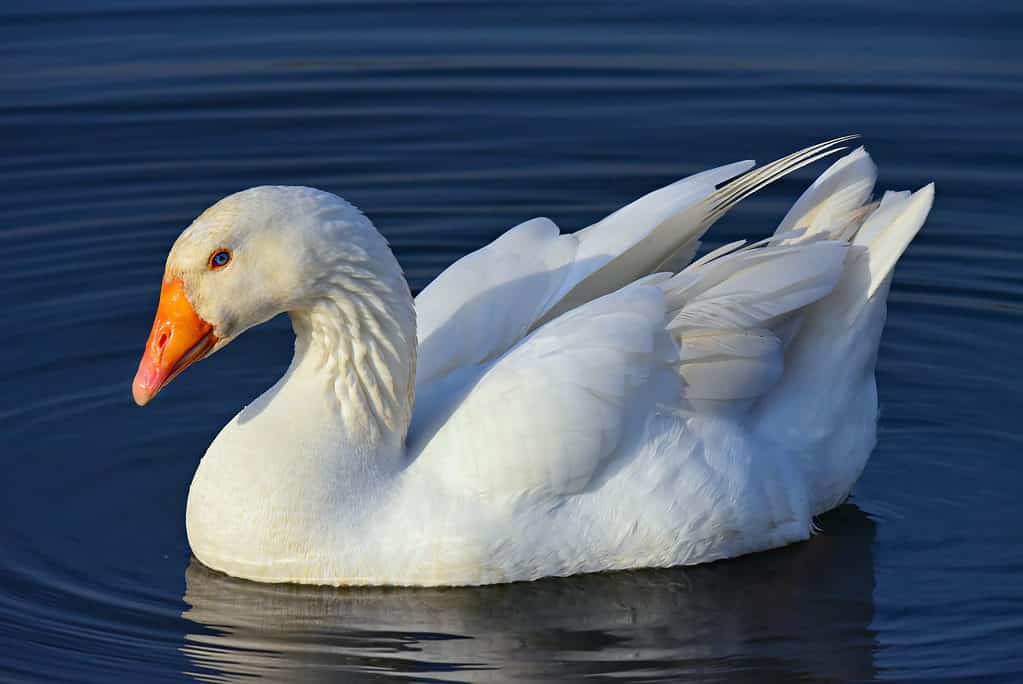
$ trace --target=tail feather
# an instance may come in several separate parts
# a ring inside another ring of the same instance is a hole
[[[859,477],[873,447],[876,432],[877,398],[874,369],[886,311],[886,297],[894,266],[925,221],[933,201],[933,185],[912,193],[886,193],[880,202],[869,202],[878,171],[862,147],[836,162],[800,197],[771,238],[747,246],[742,241],[721,247],[659,284],[666,294],[667,328],[679,347],[678,375],[692,410],[746,415],[758,437],[792,453],[805,472],[813,514],[823,512],[843,501]]]
[[[915,192],[888,192],[866,217],[857,219],[862,224],[847,238],[852,242],[842,277],[832,294],[815,308],[811,315],[851,323],[865,307],[877,305],[883,307],[888,285],[897,262],[923,225],[933,204],[934,186],[931,184]],[[846,230],[843,225],[832,232],[838,233]]]
[[[933,204],[934,188],[933,182],[909,196],[896,196],[888,204],[887,210],[891,212],[892,219],[887,222],[885,214],[879,217],[871,216],[854,239],[854,245],[866,245],[869,258],[870,285],[866,296],[869,300],[888,279],[895,265],[924,223]],[[886,209],[883,201],[875,215]]]
[[[742,162],[706,172],[659,190],[627,206],[598,223],[576,234],[579,241],[579,261],[587,262],[591,254],[608,256],[607,244],[615,243],[611,258],[578,280],[532,325],[531,330],[582,304],[614,291],[649,274],[667,270],[674,272],[680,267],[680,256],[686,257],[695,252],[700,237],[726,212],[757,191],[796,170],[845,149],[842,144],[859,136],[851,135],[827,141],[801,150],[735,178],[715,191],[711,188],[747,166]],[[621,238],[614,237],[635,217],[644,216],[647,221],[652,214],[658,217],[641,236],[626,230],[632,237],[632,243],[621,244]],[[680,201],[671,190],[676,186],[687,189]],[[693,189],[706,186],[709,181],[712,187],[699,195],[689,193]],[[704,183],[694,183],[697,178]]]
[[[819,239],[846,241],[852,244],[843,283],[837,288],[840,292],[830,298],[829,309],[845,309],[870,300],[887,281],[896,263],[925,221],[933,202],[933,183],[916,192],[886,192],[880,202],[868,204],[877,176],[877,168],[864,148],[860,147],[837,161],[814,182],[794,204],[777,228],[772,243],[785,245],[800,244]],[[857,263],[866,259],[866,269]]]
[[[804,229],[807,236],[834,228],[841,219],[862,206],[871,196],[877,177],[877,168],[864,148],[860,147],[850,154],[838,160],[815,181],[793,205],[778,227],[776,235],[799,228]]]
[[[877,392],[874,376],[877,352],[885,320],[887,292],[896,263],[924,223],[933,202],[933,184],[914,193],[889,191],[880,202],[858,207],[847,198],[867,199],[862,189],[873,168],[865,154],[856,151],[860,166],[859,174],[847,170],[855,168],[847,162],[843,182],[817,183],[805,194],[799,211],[792,211],[778,230],[806,227],[797,241],[816,236],[851,241],[841,278],[831,294],[804,310],[785,350],[783,379],[759,400],[754,410],[756,430],[761,438],[784,445],[802,459],[810,489],[811,506],[815,515],[843,502],[858,479],[873,448],[876,434]]]

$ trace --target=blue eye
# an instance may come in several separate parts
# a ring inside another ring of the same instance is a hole
[[[225,267],[230,262],[231,256],[230,252],[226,250],[218,250],[211,255],[209,261],[209,267],[215,269]]]

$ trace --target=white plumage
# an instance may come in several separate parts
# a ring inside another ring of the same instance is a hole
[[[283,379],[224,428],[204,458],[189,492],[188,535],[197,558],[213,567],[248,579],[338,584],[480,584],[604,570],[704,562],[799,541],[811,534],[812,518],[847,497],[874,446],[877,403],[873,374],[892,268],[928,215],[934,189],[885,194],[880,204],[869,205],[877,170],[862,148],[837,161],[800,197],[771,238],[749,246],[730,244],[687,266],[703,233],[726,209],[774,179],[834,151],[839,138],[721,184],[752,165],[744,161],[684,179],[636,201],[586,229],[564,236],[547,218],[529,220],[449,267],[414,300],[417,335],[412,333],[407,288],[376,229],[357,210],[332,195],[302,188],[256,188],[225,199],[187,229],[168,260],[168,276],[182,276],[197,314],[231,339],[256,322],[210,300],[230,291],[238,310],[288,311],[296,321],[296,357]],[[236,247],[234,270],[261,259],[298,271],[260,290],[234,290],[228,275],[189,267],[206,250],[231,240],[259,248]],[[297,246],[303,258],[285,259],[273,251]],[[415,394],[401,382],[415,366]]]

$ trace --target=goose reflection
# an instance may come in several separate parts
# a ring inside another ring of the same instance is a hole
[[[619,679],[687,678],[702,681],[760,681],[795,678],[814,681],[868,679],[874,675],[872,617],[874,523],[856,506],[847,504],[820,519],[822,532],[802,545],[705,566],[610,573],[479,588],[415,589],[381,588],[331,588],[261,584],[238,580],[208,570],[193,559],[186,573],[185,617],[200,628],[187,636],[183,651],[195,668],[190,674],[204,680],[337,681],[341,673],[367,680],[397,676],[444,681],[502,681],[525,678],[561,679],[606,674]]]

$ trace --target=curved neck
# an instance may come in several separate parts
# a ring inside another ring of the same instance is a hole
[[[416,356],[415,314],[413,300],[396,261],[388,251],[389,263],[375,263],[372,271],[366,264],[362,269],[349,263],[330,270],[313,288],[317,293],[289,312],[296,336],[295,355],[284,379],[299,373],[314,387],[319,386],[339,418],[347,440],[365,445],[385,443],[403,444],[410,423],[414,399]]]

